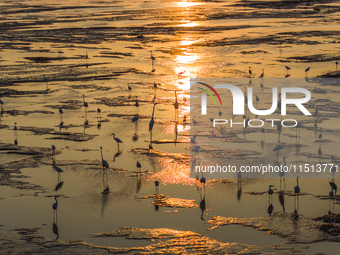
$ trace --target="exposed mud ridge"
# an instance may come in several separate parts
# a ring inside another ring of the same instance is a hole
[[[188,163],[189,158],[190,160],[190,156],[189,154],[181,153],[172,153],[164,152],[159,150],[143,148],[135,148],[130,150],[132,152],[140,154],[144,154],[152,156],[161,157],[166,157],[170,158],[175,159],[178,161],[186,162]]]
[[[19,96],[25,96],[23,95],[31,96],[44,94],[51,93],[51,91],[42,90],[24,91],[20,91],[13,89],[5,88],[7,89],[0,89],[0,97],[4,97]],[[1,84],[0,86],[1,88]]]
[[[318,78],[339,78],[340,76],[340,71],[333,71],[335,72],[330,72],[326,74],[318,76]]]
[[[155,195],[149,195],[141,197],[137,197],[137,199],[151,199],[155,200],[151,203],[154,204],[156,206],[164,207],[179,208],[197,208],[198,206],[195,201],[196,200],[190,199],[175,198],[167,196],[166,196],[162,194],[157,194],[159,195],[153,194]]]
[[[232,6],[245,7],[249,7],[263,9],[288,9],[301,8],[305,9],[307,5],[308,6],[312,6],[316,4],[325,3],[332,3],[335,1],[331,0],[316,0],[312,2],[310,1],[293,0],[273,1],[253,1],[245,0],[237,3]]]
[[[214,226],[210,229],[214,229],[219,226],[230,225],[235,224],[254,228],[254,229],[262,231],[268,231],[269,234],[277,235],[281,237],[285,238],[291,243],[312,243],[326,240],[331,241],[340,242],[340,238],[335,236],[330,235],[319,230],[322,223],[314,220],[314,218],[304,217],[303,215],[296,213],[279,212],[275,212],[272,216],[268,217],[250,218],[237,218],[216,216],[212,217],[208,223]]]
[[[38,66],[34,66],[33,63],[30,67],[21,65],[14,67],[18,69],[14,74],[13,66],[0,66],[0,70],[3,72],[4,76],[2,78],[1,86],[8,86],[16,84],[32,82],[39,82],[46,83],[46,82],[42,74],[44,74],[49,80],[48,85],[53,85],[53,82],[60,81],[80,81],[110,79],[116,78],[118,76],[129,73],[138,73],[139,71],[134,68],[126,68],[122,67],[112,68],[102,68],[98,67],[89,69],[73,68],[69,65],[65,65],[61,66],[57,65],[44,65],[38,64]]]
[[[324,54],[316,54],[314,55],[302,56],[288,57],[287,60],[297,60],[301,62],[318,62],[333,61],[340,60],[340,56],[334,56],[334,54],[330,55]],[[283,62],[285,61],[282,61],[278,60],[278,61]]]
[[[43,135],[47,134],[56,136],[54,137],[49,137],[44,139],[56,139],[73,141],[78,142],[87,141],[91,140],[98,135],[94,135],[83,133],[75,133],[58,131],[54,131],[54,129],[50,128],[40,128],[27,126],[27,127],[20,126],[18,129],[20,131],[29,131],[33,133],[35,135]]]

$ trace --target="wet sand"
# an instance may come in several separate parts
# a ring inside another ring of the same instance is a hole
[[[297,180],[286,178],[286,191],[280,192],[279,179],[243,179],[241,190],[236,179],[220,180],[207,179],[205,186],[190,176],[190,88],[189,78],[241,78],[253,82],[253,86],[260,91],[258,82],[263,68],[265,78],[304,78],[314,96],[307,106],[310,110],[319,109],[319,116],[303,120],[301,131],[301,146],[296,146],[296,131],[282,131],[279,138],[294,155],[293,162],[299,163],[308,158],[314,162],[339,162],[340,155],[337,149],[339,120],[338,83],[316,86],[316,77],[339,77],[336,61],[340,61],[338,28],[340,7],[338,1],[138,1],[61,1],[52,4],[38,1],[7,1],[0,4],[0,98],[3,102],[0,118],[0,224],[1,254],[29,252],[33,253],[94,254],[98,253],[181,254],[189,253],[202,254],[315,254],[319,252],[332,255],[339,247],[339,232],[336,221],[339,210],[339,197],[328,198],[330,176],[326,178],[300,180],[301,194],[298,208],[294,202],[293,190]],[[278,138],[276,129],[268,129],[262,150],[260,128],[245,133],[241,130],[220,130],[219,134],[203,133],[196,138],[225,142],[229,144],[223,155],[229,159],[236,159],[246,162],[267,155]],[[275,184],[272,207],[268,204],[267,188],[271,184]],[[155,102],[153,137],[150,144],[149,123]],[[214,155],[216,148],[204,143],[201,150]],[[101,145],[103,157],[110,165],[106,170],[101,167]],[[178,120],[175,119],[175,90],[179,104]],[[124,142],[118,146],[111,133]],[[52,209],[56,195],[58,203],[57,211]],[[264,95],[268,94],[268,82],[264,84]],[[323,134],[322,142],[317,138],[321,129]],[[63,169],[62,174],[55,171],[55,166]],[[135,124],[132,120],[136,114],[139,118]],[[247,72],[250,65],[252,70],[252,76]],[[141,168],[136,167],[137,161],[141,163]],[[156,179],[161,184],[155,188]],[[310,65],[310,72],[303,72]],[[288,73],[285,64],[291,68]]]

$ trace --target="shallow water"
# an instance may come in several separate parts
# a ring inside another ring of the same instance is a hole
[[[58,241],[77,239],[96,245],[114,247],[144,247],[150,245],[150,240],[136,240],[123,237],[95,237],[90,234],[118,231],[122,227],[192,231],[215,242],[244,244],[252,249],[281,254],[279,249],[273,248],[276,244],[298,249],[304,254],[326,253],[331,255],[339,245],[336,238],[329,242],[295,244],[269,230],[287,227],[287,223],[276,220],[275,212],[293,213],[295,209],[307,223],[313,221],[311,217],[339,212],[339,202],[321,198],[328,195],[330,177],[319,179],[300,178],[301,194],[298,209],[294,204],[293,190],[297,180],[287,178],[283,206],[279,199],[279,179],[242,179],[242,192],[238,194],[237,180],[224,181],[208,179],[204,189],[197,179],[190,179],[190,77],[239,78],[249,81],[248,66],[253,70],[252,82],[255,88],[259,90],[260,75],[264,67],[265,78],[308,78],[304,86],[312,90],[312,99],[307,106],[313,113],[316,104],[319,110],[318,118],[304,118],[301,133],[301,146],[289,160],[299,163],[309,157],[312,162],[325,161],[330,163],[339,159],[338,144],[338,85],[316,86],[314,78],[336,70],[335,61],[340,59],[338,42],[339,5],[337,1],[294,2],[281,6],[268,1],[249,2],[237,1],[136,1],[119,2],[103,1],[60,1],[51,5],[44,1],[9,1],[1,3],[0,68],[0,98],[4,102],[3,113],[0,117],[0,175],[0,231],[22,228],[40,227],[36,233],[54,240],[53,223],[58,226]],[[260,130],[244,134],[236,130],[227,147],[234,150],[248,150],[245,159],[269,154],[278,138],[276,130],[267,129],[265,150],[260,149]],[[259,218],[259,223],[268,221],[268,187],[275,184],[272,206],[275,226],[264,231],[238,225],[221,226],[213,231],[207,222],[214,216],[231,217],[236,219]],[[280,138],[282,143],[293,146],[296,142],[296,132],[283,131]],[[153,150],[149,149],[150,134],[148,128],[153,109],[153,102],[157,102],[152,139]],[[314,144],[320,131],[314,129],[314,122],[323,130],[322,156],[317,155],[319,146]],[[110,166],[103,181],[100,147],[103,146],[103,156]],[[51,144],[56,146],[55,164],[63,170],[60,176],[53,168]],[[140,106],[138,126],[130,121],[138,111],[134,105],[136,96]],[[179,103],[179,124],[175,123],[175,89]],[[85,117],[82,94],[88,104],[87,113],[88,125],[84,125]],[[57,216],[52,209],[55,195],[59,195]],[[218,253],[217,249],[203,248],[197,252]],[[123,141],[118,149],[111,133]],[[63,109],[63,125],[60,124],[59,106]],[[264,94],[268,95],[270,86],[264,81]],[[154,180],[160,181],[159,191],[155,189]],[[156,59],[153,67],[150,55],[150,50]],[[137,160],[142,164],[141,173],[136,167]],[[102,195],[107,183],[111,191]],[[205,206],[202,213],[200,206],[204,198]],[[155,193],[165,199],[161,204]],[[19,130],[13,131],[15,121]],[[290,66],[291,70],[287,72],[284,65]],[[310,70],[307,74],[303,71],[309,66]],[[307,230],[301,227],[301,236]],[[96,108],[102,109],[99,116]],[[203,138],[211,139],[209,134]]]

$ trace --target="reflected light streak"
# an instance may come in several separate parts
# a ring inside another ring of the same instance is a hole
[[[177,2],[176,5],[179,7],[186,8],[195,6],[200,5],[203,3],[193,2],[188,2],[185,0],[181,2]]]

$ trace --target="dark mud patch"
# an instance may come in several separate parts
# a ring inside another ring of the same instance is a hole
[[[0,89],[0,97],[4,97],[21,96],[30,96],[46,94],[53,92],[49,90],[43,90],[25,91],[20,91],[13,89],[5,88],[7,89]],[[0,86],[1,88],[1,84]]]
[[[300,56],[288,57],[287,59],[288,61],[292,60],[296,60],[298,62],[320,62],[333,61],[340,60],[340,56],[334,56],[334,54],[330,55],[324,54],[315,54],[313,55],[304,56]],[[286,62],[284,61],[282,61],[278,60],[278,61],[282,62]]]
[[[244,54],[253,54],[264,53],[268,53],[268,51],[261,50],[257,50],[255,51],[242,51],[239,53]]]
[[[340,76],[340,71],[332,71],[334,72],[330,72],[323,75],[318,76],[318,78],[339,78]]]
[[[317,228],[322,231],[332,236],[339,236],[340,234],[340,214],[329,213],[329,214],[323,216],[319,216],[314,218],[315,221],[320,221],[324,223]]]
[[[57,61],[69,59],[80,59],[78,58],[74,58],[58,57],[24,57],[24,59],[27,59],[33,62],[38,63],[49,63],[53,61]]]
[[[7,110],[9,111],[4,111],[4,113],[6,113],[12,116],[16,116],[21,115],[27,116],[27,115],[35,113],[44,114],[55,114],[54,112],[48,111],[36,110],[32,111],[16,110]]]

